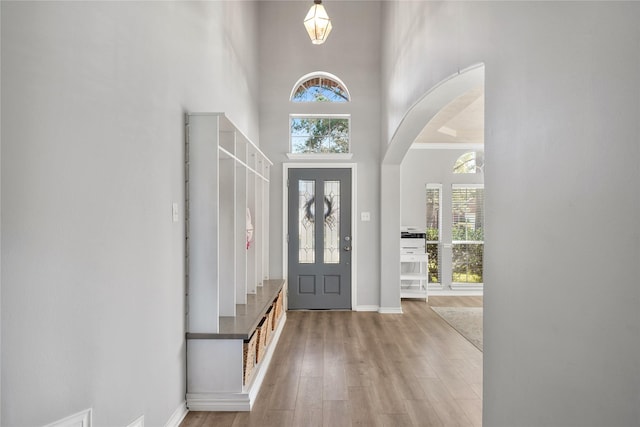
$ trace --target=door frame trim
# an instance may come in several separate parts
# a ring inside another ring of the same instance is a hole
[[[351,224],[352,230],[351,234],[352,242],[351,283],[351,310],[356,312],[357,306],[357,266],[358,262],[357,227],[357,163],[298,163],[286,162],[282,164],[283,168],[283,216],[282,245],[283,275],[288,279],[288,244],[287,240],[288,228],[288,175],[289,169],[318,169],[322,168],[339,169],[351,169]]]

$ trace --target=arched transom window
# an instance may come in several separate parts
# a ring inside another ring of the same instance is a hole
[[[456,161],[453,168],[453,174],[466,174],[483,173],[484,165],[484,154],[481,152],[467,152],[459,157]]]
[[[292,90],[290,100],[295,103],[318,103],[313,114],[299,112],[293,112],[289,115],[290,143],[290,155],[328,155],[333,156],[350,155],[350,114],[344,112],[344,106],[340,107],[341,113],[337,113],[335,108],[331,108],[326,104],[339,103],[346,103],[350,101],[350,95],[345,85],[338,77],[326,72],[314,72],[304,76],[297,81]]]
[[[344,83],[337,77],[331,74],[323,72],[314,72],[304,76],[297,82],[292,91],[290,98],[291,102],[326,102],[341,103],[350,101],[350,95]]]

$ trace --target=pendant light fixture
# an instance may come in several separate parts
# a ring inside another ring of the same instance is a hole
[[[304,25],[310,37],[313,44],[320,44],[324,43],[332,28],[331,20],[329,18],[321,0],[314,0],[314,5],[311,7],[304,20]]]

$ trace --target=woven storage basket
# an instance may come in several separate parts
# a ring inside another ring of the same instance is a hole
[[[256,351],[258,339],[258,334],[256,330],[252,335],[249,340],[245,340],[243,344],[243,384],[246,385],[252,375],[254,366],[256,362]]]
[[[279,293],[277,297],[274,301],[272,305],[271,314],[272,312],[272,330],[273,332],[277,328],[280,316],[280,313],[278,301],[279,301],[281,297],[281,293]]]
[[[267,340],[267,328],[268,324],[266,316],[261,321],[256,329],[257,340],[256,345],[256,363],[260,363],[263,357],[266,350]]]
[[[276,303],[274,302],[270,313],[271,317],[271,329],[272,333],[275,331],[278,325],[278,318],[276,314]]]
[[[283,311],[284,296],[283,291],[282,289],[279,293],[275,303],[276,307],[276,312],[275,314],[277,319],[279,320],[282,315]]]
[[[266,319],[267,326],[266,335],[266,345],[268,345],[271,339],[273,329],[273,325],[274,321],[273,314],[274,312],[273,307],[270,307],[265,315]]]

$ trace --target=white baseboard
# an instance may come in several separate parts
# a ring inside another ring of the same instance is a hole
[[[483,290],[478,290],[464,289],[456,288],[458,289],[429,290],[429,296],[483,296]]]
[[[403,312],[401,307],[380,307],[378,310],[379,313],[384,314],[402,314]]]
[[[360,306],[356,306],[355,311],[362,312],[376,312],[379,310],[379,306],[377,305],[358,305]]]
[[[186,406],[186,402],[182,402],[176,409],[173,413],[168,421],[166,422],[165,427],[179,427],[180,424],[184,419],[188,413],[188,410]]]

